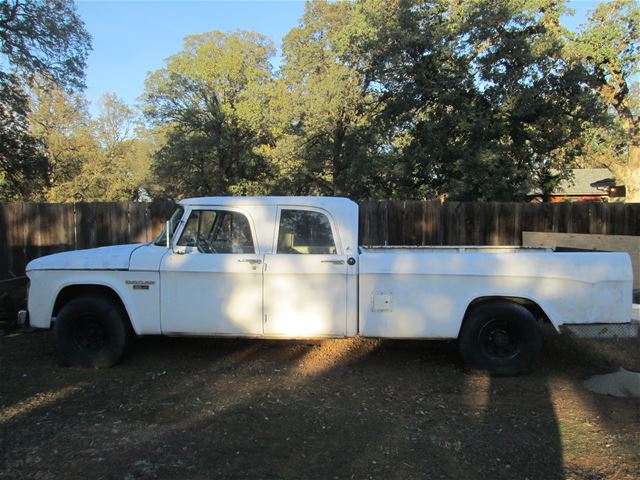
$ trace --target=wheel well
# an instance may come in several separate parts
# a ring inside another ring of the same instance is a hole
[[[505,301],[515,303],[523,306],[529,310],[536,320],[542,320],[543,323],[552,323],[542,308],[535,302],[529,299],[520,297],[485,296],[487,297],[480,297],[475,299],[468,305],[463,318],[466,319],[470,312],[477,306],[481,304],[501,302]]]
[[[55,317],[66,303],[72,299],[80,296],[89,295],[98,295],[107,298],[120,308],[131,327],[131,321],[127,311],[120,297],[112,288],[102,285],[90,285],[71,285],[63,288],[59,293],[55,302],[52,317]]]

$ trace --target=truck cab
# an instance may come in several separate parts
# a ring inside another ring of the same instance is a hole
[[[342,337],[357,334],[357,205],[347,199],[325,198],[270,197],[257,204],[248,200],[229,198],[195,199],[182,201],[177,211],[184,210],[170,240],[170,248],[158,254],[160,282],[159,313],[161,333],[173,335],[191,334],[200,335],[283,337]],[[161,245],[164,241],[162,234],[157,243]]]

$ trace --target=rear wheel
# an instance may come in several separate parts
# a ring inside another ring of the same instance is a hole
[[[130,327],[126,318],[120,307],[107,298],[100,296],[82,296],[71,300],[63,306],[56,318],[53,329],[56,346],[64,362],[69,365],[99,368],[109,367],[117,363],[126,351],[130,335]]]
[[[540,352],[542,343],[542,337],[539,325],[531,312],[521,305],[509,302],[494,302],[476,306],[465,318],[459,339],[459,347],[465,362],[475,367],[483,369],[497,375],[513,375],[527,371],[531,369]]]

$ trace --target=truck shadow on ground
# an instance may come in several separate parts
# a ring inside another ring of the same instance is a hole
[[[620,431],[622,421],[637,432],[639,421],[617,412],[638,405],[609,397],[594,402],[594,396],[578,388],[581,376],[590,369],[603,367],[602,359],[584,361],[585,351],[556,338],[547,343],[544,359],[532,375],[512,378],[492,378],[482,372],[465,370],[453,342],[409,342],[354,339],[319,342],[161,338],[141,339],[123,364],[105,371],[58,367],[46,332],[1,339],[0,402],[0,478],[314,478],[587,478],[624,477],[624,468],[636,472],[639,458],[623,448],[627,437],[617,438],[615,467],[600,457],[600,445],[591,445],[591,431],[575,433],[577,442],[587,442],[584,462],[566,458],[567,422],[582,422],[588,415],[600,436]]]

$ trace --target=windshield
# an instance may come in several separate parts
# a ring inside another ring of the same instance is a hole
[[[177,227],[182,217],[184,211],[183,207],[178,207],[172,215],[169,220],[169,226],[170,230],[169,239],[170,242]],[[166,224],[165,226],[160,234],[154,242],[155,245],[160,246],[167,246],[166,235]]]

